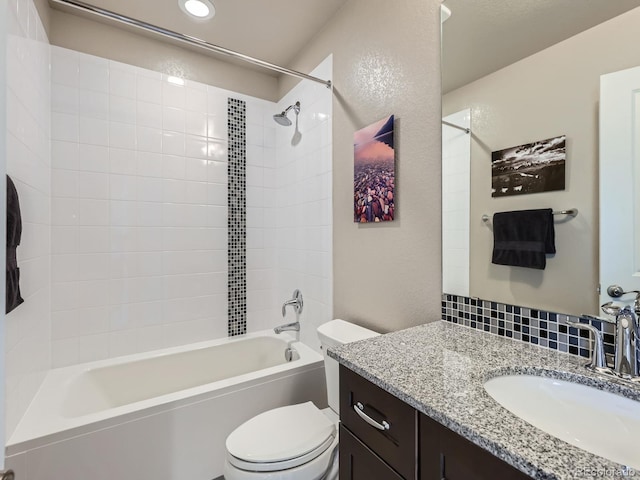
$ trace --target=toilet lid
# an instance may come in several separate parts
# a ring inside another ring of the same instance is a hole
[[[302,456],[316,449],[324,443],[334,438],[336,433],[336,427],[311,401],[306,403],[278,408],[265,412],[249,420],[240,426],[229,435],[226,442],[227,451],[233,456],[246,462],[259,463],[281,462]]]

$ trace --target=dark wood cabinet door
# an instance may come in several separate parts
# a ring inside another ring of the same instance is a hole
[[[420,415],[420,480],[524,480],[531,478],[528,476],[452,431],[424,415]]]
[[[403,480],[401,476],[392,469],[342,425],[340,425],[339,458],[339,476],[340,480]]]
[[[416,479],[417,437],[417,411],[406,403],[375,385],[366,379],[341,365],[340,370],[340,418],[343,423],[354,435],[402,476],[408,480]],[[371,425],[364,417],[381,425],[386,424],[388,428],[382,430]]]

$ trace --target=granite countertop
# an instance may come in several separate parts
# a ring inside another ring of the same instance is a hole
[[[629,387],[629,383],[614,379],[606,380],[584,368],[585,359],[553,350],[531,345],[442,321],[432,323],[329,349],[328,354],[350,369],[457,433],[535,479],[619,478],[622,466],[573,446],[538,429],[506,410],[487,394],[483,387],[484,382],[491,377],[512,373],[543,375],[590,385],[640,401],[640,386]]]

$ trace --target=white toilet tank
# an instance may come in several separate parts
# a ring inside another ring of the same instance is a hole
[[[321,325],[317,330],[323,351],[328,399],[329,407],[339,415],[339,366],[337,361],[327,355],[327,347],[338,346],[357,341],[377,336],[381,334],[365,328],[339,319],[336,319]]]

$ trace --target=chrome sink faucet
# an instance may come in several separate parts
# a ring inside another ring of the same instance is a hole
[[[300,328],[299,317],[303,310],[303,298],[300,290],[296,289],[293,293],[293,297],[289,300],[285,301],[282,306],[282,316],[285,317],[286,315],[286,308],[290,306],[292,307],[295,313],[296,317],[296,321],[291,323],[280,326],[274,328],[274,333],[279,334],[285,331],[294,331],[299,332]]]
[[[638,379],[640,371],[640,357],[638,353],[639,342],[638,337],[639,333],[638,324],[636,313],[627,306],[620,308],[610,302],[602,306],[603,312],[616,316],[615,323],[616,327],[615,356],[614,373],[624,378]],[[635,302],[637,306],[639,300],[640,294],[639,292]]]
[[[586,366],[602,373],[609,373],[628,380],[640,381],[640,326],[637,321],[640,314],[640,291],[634,291],[624,292],[620,287],[616,287],[615,295],[610,296],[618,297],[630,293],[636,293],[633,310],[628,306],[621,307],[609,302],[601,306],[604,313],[615,316],[615,320],[585,316],[585,317],[616,325],[615,356],[613,370],[607,366],[603,348],[602,332],[590,325],[567,321],[568,325],[581,329],[587,329],[593,334],[594,344],[590,363]]]

